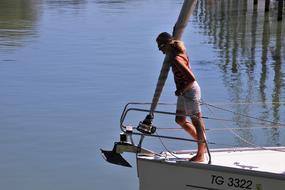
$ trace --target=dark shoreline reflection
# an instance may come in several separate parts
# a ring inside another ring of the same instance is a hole
[[[85,0],[1,0],[0,3],[0,50],[6,50],[12,48],[21,47],[38,35],[37,26],[41,15],[42,6],[46,6],[55,10],[64,8],[68,8],[76,11],[82,9],[82,5],[84,5],[88,2]]]
[[[108,12],[112,14],[116,14],[125,13],[126,11],[130,11],[129,6],[140,6],[137,3],[141,2],[137,0],[94,0],[95,4],[96,4],[101,8],[99,9],[103,9]]]
[[[37,34],[36,28],[39,15],[38,14],[38,5],[37,1],[33,0],[1,0],[0,3],[0,49],[5,49],[5,48],[22,46],[24,43],[23,41],[28,38]]]
[[[284,101],[284,78],[285,74],[281,64],[284,62],[284,54],[285,50],[284,43],[285,27],[284,20],[281,22],[277,22],[276,10],[273,3],[269,12],[264,13],[264,0],[260,0],[258,6],[253,6],[253,1],[243,0],[219,0],[217,1],[205,0],[198,1],[198,6],[194,14],[194,18],[202,34],[208,37],[208,43],[212,44],[217,52],[219,57],[213,63],[219,67],[222,74],[221,79],[229,94],[232,102],[247,102],[250,104],[238,104],[230,108],[235,112],[247,115],[256,115],[262,120],[270,120],[277,123],[284,122],[284,118],[282,118],[281,102]],[[280,141],[280,130],[277,126],[277,128],[265,130],[271,132],[266,135],[268,144],[272,143],[278,145]],[[234,115],[233,119],[236,123],[238,127],[248,127],[254,125],[254,120]],[[254,135],[247,130],[242,130],[238,133],[250,141],[254,141]],[[261,102],[258,109],[254,109],[251,103]],[[271,126],[275,124],[264,122],[264,126]]]
[[[65,8],[69,7],[67,8],[78,9],[82,9],[82,5],[83,5],[87,4],[87,0],[43,0],[44,5],[45,4],[51,8],[59,9],[61,8]]]

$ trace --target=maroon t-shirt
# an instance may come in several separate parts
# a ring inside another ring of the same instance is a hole
[[[184,92],[185,89],[189,84],[194,82],[195,81],[195,77],[190,66],[189,60],[186,54],[178,54],[174,56],[172,64],[172,71],[174,75],[174,79],[176,86],[177,90]]]

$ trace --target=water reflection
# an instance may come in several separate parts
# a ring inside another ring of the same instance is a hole
[[[250,104],[246,105],[237,105],[232,108],[237,112],[250,115],[255,114],[262,120],[272,120],[275,122],[284,122],[281,112],[281,103],[284,98],[284,76],[284,70],[281,63],[284,62],[284,39],[285,29],[284,21],[277,23],[276,10],[272,6],[270,11],[265,14],[264,9],[265,2],[261,0],[257,6],[253,6],[253,1],[243,0],[239,1],[233,0],[221,0],[213,2],[207,0],[203,0],[198,2],[198,8],[194,14],[196,15],[195,19],[199,24],[200,31],[209,38],[209,43],[213,44],[219,55],[218,61],[218,65],[223,75],[222,79],[230,95],[232,102],[248,102],[261,101],[261,108],[255,109]],[[234,118],[239,126],[246,127],[252,125],[252,121],[246,118],[244,119],[234,115]],[[279,140],[279,129],[275,127],[268,136],[274,144],[278,144]],[[252,140],[252,134],[247,131],[243,134],[248,140]],[[239,124],[243,119],[246,125]],[[266,102],[276,102],[269,104]]]
[[[38,11],[37,2],[33,0],[1,0],[0,3],[0,49],[4,49],[8,47],[22,46],[23,42],[26,38],[36,34],[36,26],[38,18]]]
[[[133,2],[129,0],[95,0],[95,3],[104,5],[109,6],[117,7],[118,5]]]
[[[95,0],[95,3],[100,6],[100,8],[104,10],[113,14],[120,13],[124,13],[125,11],[129,11],[130,6],[137,5],[135,4],[139,1],[131,0]]]
[[[44,4],[47,4],[49,7],[54,8],[63,8],[70,7],[75,9],[79,9],[83,8],[81,6],[86,4],[88,2],[85,0],[44,0]]]

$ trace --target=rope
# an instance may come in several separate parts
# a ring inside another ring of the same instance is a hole
[[[203,105],[204,105],[215,108],[216,109],[217,109],[228,112],[232,113],[236,115],[239,115],[244,117],[253,119],[265,122],[274,124],[276,125],[285,126],[285,124],[281,123],[268,120],[264,119],[262,119],[255,117],[243,114],[236,112],[223,108],[215,106],[214,105],[203,102],[200,103]]]
[[[255,144],[250,142],[243,138],[232,130],[233,129],[229,129],[229,130],[233,135],[237,137],[241,140],[247,144],[251,145],[255,147],[259,147]],[[208,107],[211,105],[204,103],[202,104],[205,104],[209,111],[214,115],[213,111]],[[225,124],[221,122],[222,126],[223,125]],[[214,105],[213,107],[215,107]]]
[[[268,104],[285,104],[285,102],[241,102],[225,103],[217,102],[215,103],[210,103],[213,105],[256,105],[263,104],[261,105]]]
[[[247,144],[252,146],[256,148],[259,148],[263,150],[269,150],[281,152],[285,152],[284,150],[275,149],[267,148],[263,147],[249,141],[242,137],[238,134],[235,132],[234,132],[233,128],[231,128],[225,127],[228,128],[231,133],[238,138]],[[221,108],[216,107],[206,103],[202,103],[205,104],[209,111],[214,115],[214,112],[208,107],[211,107],[209,106],[214,107],[218,109],[221,109],[225,111],[225,110],[230,112],[233,113],[238,114],[244,116],[246,116],[247,117],[246,115],[237,113],[230,110],[228,110]],[[256,119],[256,118],[249,116],[248,116],[249,118],[253,118]],[[225,125],[222,122],[220,123],[223,125]],[[272,123],[274,122],[268,121]]]
[[[173,152],[168,149],[161,138],[159,137],[158,137],[160,141],[160,142],[166,151],[172,155],[174,157],[180,159],[179,157],[173,154]],[[156,132],[154,133],[158,136],[160,135]],[[167,155],[164,157],[167,158]]]

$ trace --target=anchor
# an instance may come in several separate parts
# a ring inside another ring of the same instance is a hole
[[[115,142],[114,145],[113,149],[111,151],[107,150],[100,149],[102,154],[102,157],[108,162],[116,165],[120,165],[126,167],[132,167],[127,160],[123,158],[122,153],[127,152],[134,153],[139,154],[137,153],[148,155],[154,155],[155,153],[151,151],[141,147],[141,145],[142,141],[144,137],[142,134],[141,139],[139,145],[137,146],[132,142],[133,143],[128,142],[128,141],[127,134],[124,132],[120,134],[120,142]],[[128,134],[129,135],[131,135],[130,131]]]

